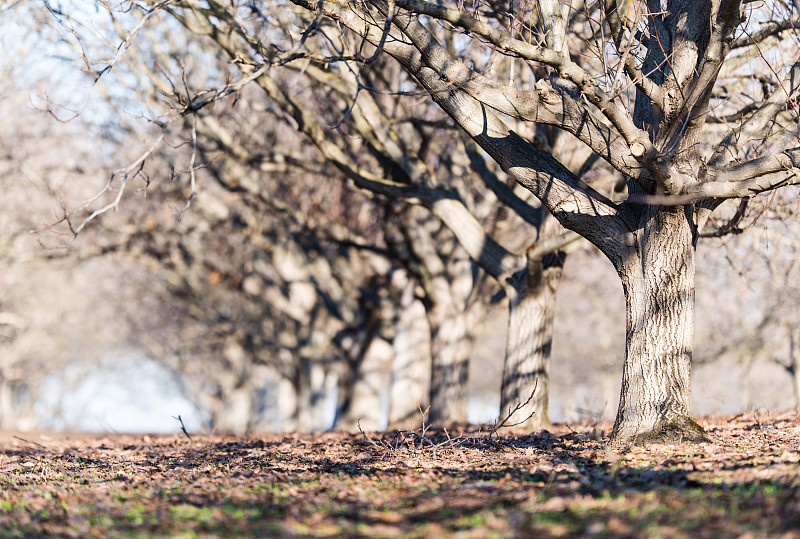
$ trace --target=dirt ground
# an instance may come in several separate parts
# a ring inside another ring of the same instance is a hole
[[[310,435],[267,435],[242,438],[213,436],[65,436],[5,433],[0,443],[0,537],[116,537],[120,536],[175,537],[254,536],[449,537],[800,537],[800,413],[789,413],[700,418],[714,442],[696,445],[634,447],[620,454],[605,450],[602,430],[610,426],[560,426],[541,434],[499,433],[490,436],[487,428],[448,433],[442,430]]]

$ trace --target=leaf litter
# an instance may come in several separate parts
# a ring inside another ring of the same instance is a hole
[[[247,436],[107,436],[38,440],[20,435],[0,442],[0,537],[218,536],[411,537],[584,537],[800,537],[800,413],[708,417],[700,421],[712,437],[712,443],[634,447],[622,453],[609,451],[601,434],[609,425],[555,426],[548,432],[529,434],[472,428],[455,431],[431,428],[405,431]]]

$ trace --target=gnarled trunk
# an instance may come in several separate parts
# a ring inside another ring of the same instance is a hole
[[[618,268],[626,298],[626,352],[619,408],[611,439],[611,446],[619,447],[631,444],[653,442],[676,443],[707,440],[705,432],[689,415],[690,384],[694,323],[695,239],[691,209],[682,207],[644,208],[637,238],[638,242]]]
[[[530,430],[550,427],[548,407],[549,393],[549,364],[551,353],[556,292],[563,268],[563,258],[558,255],[549,255],[543,260],[529,260],[527,271],[519,272],[506,289],[509,299],[509,317],[506,353],[501,390],[500,419],[505,419],[512,410],[507,425]]]

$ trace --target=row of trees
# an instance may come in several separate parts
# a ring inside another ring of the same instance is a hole
[[[346,69],[340,69],[327,83],[330,88],[324,99],[291,97],[278,86],[286,81],[263,76],[255,81],[270,101],[277,122],[291,120],[302,126],[303,139],[275,135],[260,119],[247,121],[264,105],[242,91],[231,109],[191,118],[182,127],[192,133],[191,158],[206,162],[217,151],[226,157],[206,167],[221,188],[244,198],[263,212],[279,211],[289,215],[297,208],[311,207],[308,216],[293,218],[311,240],[298,249],[308,253],[321,241],[343,244],[381,258],[385,283],[404,288],[393,293],[404,306],[383,318],[397,318],[396,330],[384,330],[395,345],[415,348],[395,351],[395,356],[410,358],[394,372],[395,387],[407,387],[392,402],[392,423],[417,416],[418,403],[431,401],[431,420],[445,425],[466,420],[466,376],[476,324],[494,290],[486,289],[484,277],[477,278],[470,254],[515,297],[510,301],[513,316],[544,323],[543,330],[515,330],[524,324],[513,321],[504,406],[529,401],[518,415],[532,426],[534,421],[546,424],[547,381],[545,368],[552,330],[553,277],[541,275],[543,263],[557,278],[564,256],[543,258],[576,238],[566,233],[544,248],[524,250],[538,232],[514,240],[523,254],[513,255],[487,235],[478,218],[495,227],[502,221],[492,209],[493,197],[477,200],[465,190],[474,188],[460,178],[475,167],[478,177],[511,201],[534,226],[545,230],[546,214],[515,195],[471,144],[467,143],[442,119],[428,120],[430,104],[411,111],[388,99],[379,105],[369,93],[353,108],[347,103],[358,85]],[[360,382],[364,352],[372,350],[371,340],[342,338],[327,318],[316,328],[310,327],[305,313],[296,328],[269,328],[268,335],[296,335],[309,330],[318,343],[342,342],[357,349],[337,352],[352,355],[350,371],[340,379]],[[137,48],[148,43],[140,34],[126,54],[129,69],[146,81],[151,97],[162,93],[177,101],[193,99],[175,94],[177,85],[157,69],[140,62]],[[365,202],[349,192],[335,205],[356,209],[368,230],[325,206],[347,178],[358,188],[383,196],[375,211],[365,210]],[[326,130],[319,117],[327,106],[331,124],[350,106],[348,127],[360,136],[349,148],[337,145],[338,132]],[[261,320],[248,339],[247,356],[279,356],[265,346]],[[264,292],[258,279],[244,279],[242,288],[272,309],[283,296]],[[253,168],[275,170],[285,174],[276,185],[254,177]],[[176,65],[189,88],[193,76],[189,64]],[[264,233],[246,238],[262,257],[267,245],[256,241]],[[321,79],[327,75],[312,66],[304,66],[302,72]],[[360,301],[374,320],[376,299]],[[197,255],[208,243],[192,246],[196,257],[208,265],[208,255]],[[360,332],[371,325],[360,318],[350,332]],[[254,137],[241,132],[258,124],[263,132]],[[201,316],[218,328],[221,322],[200,309]],[[311,140],[319,154],[302,149],[302,141]],[[181,249],[190,249],[185,235],[175,235]],[[345,409],[340,412],[353,424],[359,415]],[[161,43],[173,43],[157,31],[150,38]],[[434,164],[425,162],[426,153],[438,161],[443,154],[453,156]],[[230,64],[222,60],[217,78],[222,78]],[[200,76],[215,78],[206,62]],[[541,390],[528,400],[538,377]],[[288,302],[293,309],[304,301],[289,297]],[[411,381],[403,383],[405,372],[416,373]],[[298,365],[297,350],[292,350],[292,366]],[[374,294],[379,283],[372,282],[366,289]],[[311,183],[323,181],[315,196]],[[186,286],[200,291],[201,280]],[[414,329],[415,335],[405,336],[404,326]],[[335,295],[357,299],[357,292]],[[344,222],[338,233],[331,222]],[[358,389],[342,387],[344,396]],[[227,242],[235,231],[221,233]],[[200,298],[189,295],[193,308]],[[535,298],[527,289],[542,290]],[[409,319],[411,311],[424,320]],[[414,139],[423,134],[422,148]],[[384,114],[393,109],[394,121]],[[234,331],[242,332],[242,323],[237,323]],[[314,206],[316,197],[327,203]],[[343,397],[343,409],[352,399]],[[186,350],[194,359],[198,352]],[[379,335],[370,329],[370,339]],[[321,110],[310,110],[309,102]],[[319,308],[312,300],[308,308]],[[331,175],[330,165],[339,172]]]
[[[74,234],[100,214],[112,232],[83,239],[80,258],[117,256],[135,260],[151,272],[130,339],[178,372],[223,429],[322,428],[326,396],[337,386],[336,418],[342,426],[376,426],[386,364],[391,363],[390,419],[394,426],[418,415],[418,403],[430,403],[431,421],[441,425],[466,421],[466,371],[478,327],[489,306],[505,297],[509,315],[500,410],[517,409],[510,421],[528,429],[546,426],[555,294],[568,251],[594,245],[614,264],[626,298],[626,354],[620,403],[612,440],[616,446],[644,440],[704,439],[704,432],[689,418],[689,375],[692,361],[695,247],[700,236],[738,232],[756,194],[795,183],[796,141],[797,49],[793,29],[798,12],[778,1],[757,10],[732,2],[640,2],[561,5],[554,2],[449,6],[419,2],[248,4],[185,1],[102,4],[111,26],[82,25],[87,15],[51,6],[54,19],[78,52],[116,121],[115,136],[142,132],[135,110],[147,109],[150,140],[89,204],[68,205],[52,229]],[[119,205],[133,184],[147,191],[149,203]],[[742,198],[728,209],[723,200]]]

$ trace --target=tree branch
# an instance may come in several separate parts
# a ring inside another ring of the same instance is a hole
[[[480,176],[484,183],[498,198],[498,200],[524,220],[538,229],[542,223],[542,213],[540,208],[535,208],[517,196],[510,187],[501,181],[497,177],[493,172],[489,170],[483,157],[479,152],[477,144],[470,138],[464,135],[463,140],[466,153],[470,161],[470,168]]]
[[[789,102],[797,98],[800,93],[800,61],[796,61],[778,87],[760,107],[747,118],[741,125],[731,129],[717,146],[707,162],[708,167],[719,167],[738,158],[738,154],[744,145],[753,140],[765,136],[768,126],[774,119],[786,106]]]
[[[527,254],[528,258],[532,260],[540,260],[550,254],[561,251],[569,245],[581,239],[581,236],[573,231],[568,230],[557,235],[543,238],[532,245]]]
[[[512,38],[487,24],[472,17],[465,11],[455,10],[420,0],[397,0],[395,5],[406,9],[410,12],[422,14],[445,21],[486,39],[496,47],[525,59],[542,63],[554,68],[563,77],[576,84],[589,102],[597,107],[623,136],[628,144],[636,142],[649,146],[650,141],[646,134],[637,129],[625,111],[612,102],[614,96],[608,94],[596,85],[593,79],[583,68],[571,61],[568,55],[543,47]],[[424,34],[428,33],[415,18],[406,15],[401,23],[400,17],[395,17],[395,23],[416,45],[431,68],[438,71],[451,80],[470,80],[470,76],[464,76],[454,61],[450,61],[436,49],[429,50],[425,47],[434,47],[435,40],[427,38]],[[363,20],[360,26],[348,24],[352,30],[366,36]],[[330,12],[340,17],[344,15],[341,9],[334,7]],[[325,10],[333,6],[330,2],[324,1]],[[299,5],[305,4],[305,0],[292,0]],[[374,36],[369,36],[370,41],[375,40]]]
[[[788,30],[800,28],[800,16],[796,16],[782,21],[773,21],[766,24],[757,31],[751,34],[740,37],[733,42],[732,49],[738,49],[759,44],[769,37],[776,36]]]
[[[481,104],[462,92],[455,91],[442,81],[437,73],[416,63],[413,57],[398,57],[400,61],[415,75],[423,86],[430,91],[433,98],[466,132],[479,145],[508,173],[540,199],[563,225],[580,233],[602,249],[619,249],[619,243],[630,232],[622,217],[628,213],[598,193],[575,176],[548,153],[538,150],[513,132]],[[602,232],[595,224],[595,218],[603,218],[614,233]]]
[[[778,172],[796,170],[793,172],[800,172],[800,148],[792,148],[776,154],[769,155],[756,159],[716,169],[709,169],[708,175],[712,182],[741,182]]]
[[[709,231],[702,230],[699,235],[701,237],[722,237],[731,234],[736,234],[742,232],[742,229],[738,226],[743,219],[750,200],[749,198],[743,198],[733,216],[724,225],[720,226],[713,230]]]
[[[727,181],[711,181],[693,184],[684,189],[680,194],[669,196],[650,195],[630,197],[628,201],[632,203],[670,206],[687,205],[709,200],[716,200],[711,206],[716,207],[723,199],[742,198],[748,197],[790,185],[800,185],[800,169],[793,167],[793,168],[761,173],[769,169],[777,169],[776,163],[768,163],[756,171],[750,170],[746,173],[761,174],[745,179]],[[723,173],[727,176],[734,176],[734,174]],[[778,164],[785,158],[778,158]],[[791,160],[797,160],[796,154]]]

